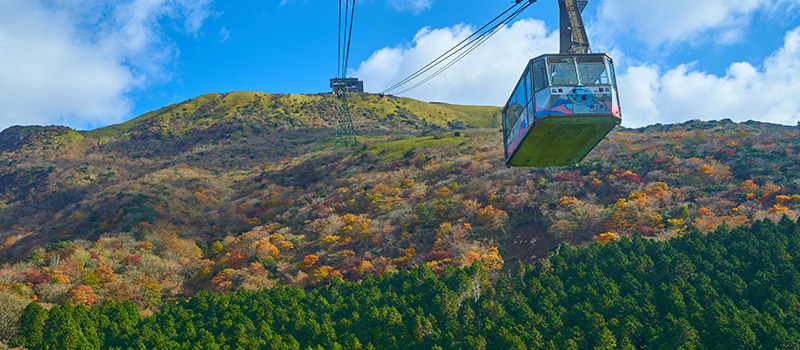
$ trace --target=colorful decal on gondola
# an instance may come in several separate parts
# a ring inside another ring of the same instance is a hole
[[[536,99],[537,104],[536,108],[536,114],[537,118],[553,114],[600,113],[608,113],[617,110],[612,104],[611,100],[614,96],[610,93],[594,93],[587,88],[578,86],[570,89],[564,94],[561,88],[557,90],[562,94],[552,93],[548,90],[544,90],[538,93]],[[547,106],[548,102],[555,100],[550,106]],[[538,104],[541,101],[543,105]]]
[[[524,110],[520,117],[512,128],[512,130],[507,140],[507,150],[509,155],[513,153],[519,145],[521,141],[527,133],[527,132],[530,127],[529,115]]]
[[[595,101],[593,97],[592,91],[583,87],[574,87],[567,95],[567,99],[571,102],[566,105],[566,107],[576,113],[605,113],[609,111],[608,106],[604,103]]]

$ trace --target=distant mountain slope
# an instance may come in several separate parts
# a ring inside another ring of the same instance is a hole
[[[219,123],[229,124],[247,122],[256,123],[269,128],[287,128],[336,127],[339,99],[329,94],[304,95],[292,94],[270,94],[258,92],[233,92],[225,94],[211,93],[150,112],[127,122],[90,131],[85,134],[89,137],[102,140],[150,135],[177,136],[208,129]],[[354,113],[354,124],[369,133],[376,128],[386,131],[399,132],[417,131],[425,125],[445,127],[454,123],[472,127],[499,127],[499,107],[463,106],[443,104],[431,104],[411,99],[362,93],[350,93],[347,98]]]
[[[76,131],[66,127],[12,127],[0,133],[0,206],[0,228],[5,236],[14,235],[20,243],[15,246],[17,254],[29,254],[18,248],[75,237],[94,237],[101,232],[85,221],[100,218],[71,215],[76,211],[96,213],[94,201],[107,201],[102,194],[140,184],[139,180],[180,164],[207,169],[212,172],[251,171],[256,167],[274,166],[291,157],[317,152],[330,153],[341,101],[329,94],[305,95],[268,94],[257,92],[234,92],[225,94],[212,93],[156,110],[124,123],[88,131]],[[358,136],[365,140],[383,135],[411,135],[453,128],[484,127],[498,124],[498,108],[430,104],[406,98],[353,93],[348,96]],[[114,198],[109,205],[101,204],[99,210],[123,207],[126,200]],[[128,221],[120,225],[111,224],[110,229],[127,231]],[[22,236],[40,243],[23,244]],[[15,226],[30,234],[15,234]],[[223,182],[222,187],[235,185]]]
[[[501,135],[496,124],[497,108],[429,104],[408,99],[366,94],[350,95],[361,145],[331,154],[339,102],[331,95],[286,95],[243,92],[206,95],[154,111],[126,123],[90,131],[76,131],[62,127],[12,127],[0,133],[0,257],[8,262],[0,271],[18,297],[56,303],[66,298],[68,289],[89,286],[100,297],[134,300],[140,308],[158,307],[165,298],[189,295],[201,289],[225,291],[241,287],[252,289],[282,284],[310,287],[325,284],[338,274],[356,282],[365,275],[426,264],[438,273],[447,266],[466,266],[477,260],[490,269],[499,269],[514,260],[529,261],[546,257],[556,242],[587,243],[640,233],[648,238],[665,239],[696,229],[704,233],[721,225],[737,226],[764,218],[797,217],[800,206],[800,142],[798,128],[754,122],[700,121],[613,131],[583,162],[570,167],[509,169],[504,166]]]

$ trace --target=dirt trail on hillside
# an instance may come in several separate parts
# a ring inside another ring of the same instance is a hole
[[[547,233],[547,229],[539,223],[525,223],[516,227],[509,240],[506,249],[509,255],[513,256],[525,263],[531,263],[540,259],[547,258],[550,250],[559,242],[553,237]]]

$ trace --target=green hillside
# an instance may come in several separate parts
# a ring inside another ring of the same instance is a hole
[[[77,131],[64,127],[12,127],[0,133],[0,301],[9,321],[0,331],[0,339],[8,339],[25,305],[34,299],[48,307],[67,301],[91,306],[105,299],[131,302],[144,314],[156,312],[173,300],[190,297],[203,290],[223,293],[286,286],[315,290],[340,278],[357,283],[367,277],[425,266],[435,274],[477,263],[495,277],[518,262],[531,263],[551,256],[560,242],[580,246],[638,235],[657,241],[728,227],[746,226],[758,220],[796,219],[800,210],[799,128],[754,122],[700,121],[612,131],[581,163],[566,167],[536,168],[505,168],[501,136],[496,125],[498,108],[433,104],[401,98],[366,94],[351,94],[353,118],[361,145],[331,153],[340,102],[331,95],[291,95],[242,92],[225,94],[209,94],[155,111],[125,123],[89,131]]]
[[[304,95],[292,94],[271,94],[259,92],[233,92],[225,94],[210,93],[193,99],[167,106],[126,122],[86,132],[86,136],[103,141],[113,137],[118,138],[124,137],[147,128],[165,135],[182,135],[198,129],[207,129],[219,123],[243,118],[276,126],[290,126],[295,128],[312,127],[335,127],[339,102],[337,98],[329,94]],[[445,128],[451,123],[461,123],[465,126],[478,127],[499,127],[499,108],[484,106],[464,106],[444,104],[431,104],[407,98],[360,93],[351,93],[348,99],[354,114],[354,122],[359,128],[372,129],[371,124],[379,123],[381,128],[396,126],[397,132],[404,133],[409,127],[402,123],[425,123]]]

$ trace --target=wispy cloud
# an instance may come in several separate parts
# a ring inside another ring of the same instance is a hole
[[[219,34],[220,38],[218,41],[219,42],[226,42],[230,37],[231,31],[224,27],[223,26],[220,30]]]
[[[132,105],[127,95],[132,90],[171,78],[167,67],[176,56],[177,50],[162,29],[161,23],[170,23],[185,34],[196,35],[211,12],[212,0],[65,0],[56,2],[43,0],[5,0],[0,3],[0,63],[0,102],[4,110],[0,117],[0,129],[16,124],[65,124],[78,127],[89,127],[121,121],[130,111]]]
[[[391,7],[399,11],[403,12],[407,11],[416,14],[420,13],[426,10],[431,8],[433,4],[433,0],[387,0],[387,4]]]

